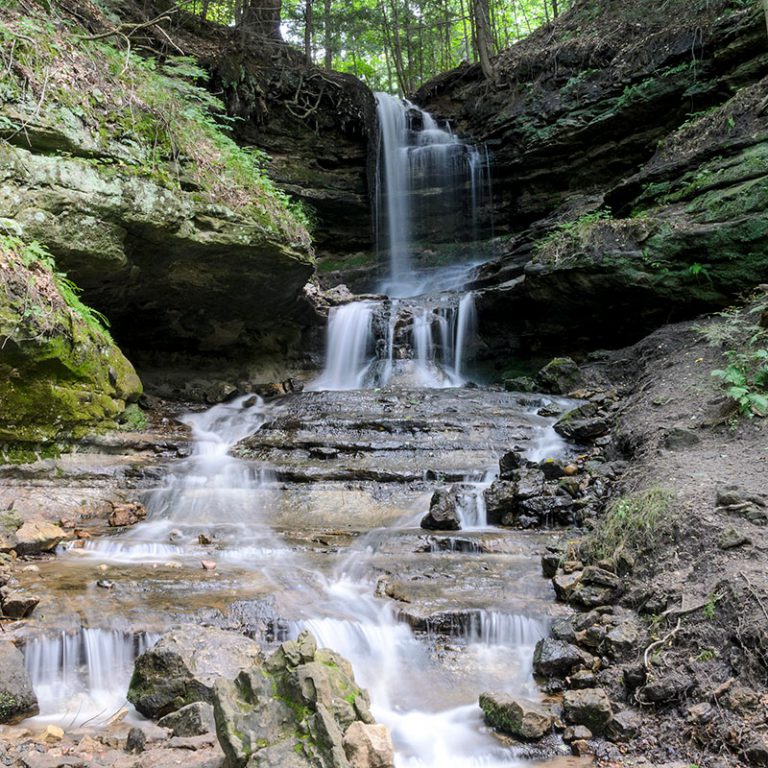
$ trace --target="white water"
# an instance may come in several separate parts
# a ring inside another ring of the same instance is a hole
[[[282,556],[286,551],[277,541],[268,523],[268,512],[276,490],[272,471],[235,458],[228,453],[241,440],[259,429],[265,422],[267,411],[262,399],[254,395],[245,395],[200,413],[188,413],[182,420],[193,429],[193,447],[191,456],[175,464],[167,476],[165,485],[149,492],[146,497],[147,521],[116,535],[86,542],[78,548],[71,547],[70,552],[80,557],[92,557],[119,563],[172,561],[181,558],[219,557],[221,551],[230,560],[241,560],[254,566],[266,558]],[[198,545],[200,535],[213,539],[213,550]]]
[[[375,206],[378,251],[389,254],[389,274],[380,291],[394,297],[412,297],[424,292],[423,279],[416,274],[413,265],[414,238],[418,237],[423,229],[444,224],[460,233],[462,221],[466,223],[473,238],[477,240],[478,210],[490,197],[490,160],[486,149],[481,150],[460,140],[446,127],[440,127],[432,116],[409,102],[385,93],[376,93],[379,136]]]
[[[462,386],[466,381],[466,361],[475,343],[477,327],[477,320],[473,293],[448,293],[422,297],[418,300],[394,299],[379,301],[366,300],[332,308],[328,324],[326,361],[322,374],[307,386],[309,390],[349,390],[398,384],[418,388],[441,388]]]
[[[54,636],[30,639],[24,647],[25,665],[33,684],[41,713],[31,721],[42,723],[57,723],[67,728],[104,725],[127,705],[125,700],[135,658],[154,644],[159,637],[151,633],[133,634],[117,630],[82,628],[76,634],[64,632]]]

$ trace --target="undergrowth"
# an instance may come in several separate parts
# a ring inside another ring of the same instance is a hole
[[[259,150],[239,147],[229,134],[232,119],[226,115],[224,104],[204,87],[209,75],[190,57],[173,57],[162,60],[140,56],[108,39],[96,40],[74,21],[39,8],[37,14],[23,14],[4,9],[0,15],[0,104],[5,101],[14,107],[14,112],[0,113],[0,130],[6,137],[23,136],[26,124],[48,117],[53,122],[82,125],[98,144],[107,160],[125,171],[145,175],[169,188],[191,190],[204,201],[223,205],[254,220],[266,230],[293,244],[309,246],[308,218],[301,206],[275,187],[264,171],[267,156]]]
[[[3,269],[12,269],[15,256],[26,268],[25,279],[34,283],[36,288],[45,292],[45,283],[52,283],[64,303],[75,316],[81,320],[91,329],[112,341],[108,328],[109,324],[107,318],[101,313],[85,304],[81,299],[79,287],[62,272],[57,269],[53,256],[38,241],[26,242],[16,235],[8,233],[11,222],[0,218],[0,261]],[[31,314],[41,311],[40,306],[31,301],[26,307],[25,312]],[[55,296],[47,296],[53,306],[56,302]],[[44,318],[37,317],[38,322]]]
[[[620,551],[636,556],[654,549],[674,532],[674,517],[671,513],[675,494],[671,490],[660,487],[654,487],[644,491],[618,499],[610,505],[605,515],[588,538],[586,545],[591,556],[596,560],[615,557]]]
[[[539,259],[555,264],[564,256],[572,252],[574,248],[585,241],[592,228],[599,222],[612,219],[612,213],[607,209],[604,208],[585,214],[576,219],[560,223],[555,229],[534,244],[534,251]]]
[[[743,309],[736,307],[723,311],[707,322],[696,325],[695,329],[708,343],[721,349],[726,365],[712,371],[711,375],[721,381],[726,393],[741,415],[748,418],[768,416],[768,329],[765,325],[765,319],[768,315],[768,296],[763,295]]]

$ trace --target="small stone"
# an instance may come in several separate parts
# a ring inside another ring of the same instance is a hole
[[[627,709],[614,715],[612,719],[607,723],[606,734],[611,740],[619,742],[631,739],[638,735],[641,731],[643,722],[641,714],[635,710]]]
[[[719,542],[720,548],[724,550],[734,549],[746,545],[751,545],[752,543],[749,537],[732,527],[725,530],[721,536]]]
[[[428,530],[457,530],[461,528],[458,509],[459,505],[458,491],[454,487],[436,490],[431,498],[429,512],[421,521],[421,527]]]
[[[14,619],[22,619],[30,616],[40,601],[39,597],[22,592],[10,592],[2,597],[2,611],[6,617]]]
[[[183,567],[181,562],[177,561],[168,561],[163,564],[163,567],[171,569],[180,569]]]
[[[183,540],[183,536],[182,532],[178,529],[172,529],[168,535],[168,540],[173,543]]]
[[[217,565],[216,561],[208,560],[202,560],[201,565],[203,570],[212,571],[216,569]]]
[[[348,726],[343,738],[343,749],[351,768],[394,768],[394,750],[389,731],[383,724],[367,724],[359,721],[355,721]]]
[[[566,727],[563,733],[563,740],[566,742],[581,741],[587,741],[593,737],[593,735],[587,727],[580,725],[575,726],[570,726]]]
[[[142,729],[137,727],[132,727],[129,731],[126,742],[126,751],[132,753],[140,753],[144,751],[146,746],[146,736]]]
[[[576,668],[591,667],[593,660],[591,656],[572,644],[546,637],[538,642],[534,651],[533,666],[535,673],[547,677],[564,677],[568,675]]]
[[[561,560],[562,555],[558,553],[546,553],[541,557],[542,574],[544,578],[552,578],[556,576]]]
[[[590,670],[579,670],[569,677],[569,681],[572,688],[577,690],[581,689],[592,688],[595,686],[596,678],[595,674]]]
[[[35,573],[39,573],[40,569],[39,566],[35,565],[28,565],[22,568],[22,572]]]
[[[591,748],[589,744],[586,740],[576,740],[571,743],[571,751],[573,755],[579,757],[583,757],[591,754],[592,752]]]
[[[668,432],[664,440],[665,447],[669,450],[676,451],[695,446],[700,442],[700,438],[692,431],[688,429],[679,427],[675,427]]]
[[[15,533],[16,541],[15,550],[21,555],[38,554],[53,551],[65,537],[65,531],[59,526],[43,520],[28,520]]]
[[[564,474],[569,477],[571,477],[578,474],[579,470],[578,466],[574,464],[569,464],[564,467]]]
[[[96,582],[96,586],[103,589],[110,590],[114,588],[114,582],[110,580],[106,579],[101,579]]]
[[[143,505],[137,502],[128,502],[126,503],[118,503],[113,505],[113,510],[108,519],[108,525],[112,527],[124,527],[131,526],[145,519],[147,514]]]
[[[43,740],[50,743],[60,741],[64,738],[64,730],[58,726],[52,724],[47,726],[42,735]]]
[[[213,543],[213,539],[208,534],[204,533],[200,533],[198,536],[198,543],[205,546],[211,545]]]

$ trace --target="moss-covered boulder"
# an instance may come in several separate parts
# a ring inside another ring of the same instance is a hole
[[[65,436],[75,436],[112,423],[141,392],[141,384],[131,364],[112,340],[95,315],[79,302],[74,286],[53,270],[53,265],[43,250],[13,237],[2,236],[0,240],[0,442],[19,443],[39,442]]]
[[[261,650],[258,644],[242,635],[213,628],[202,630],[199,626],[185,625],[167,633],[150,649],[136,660],[127,698],[140,713],[156,720],[195,702],[212,702],[214,685],[217,679],[234,679],[241,669],[261,665]]]
[[[279,765],[285,768],[309,768],[314,765],[329,768],[350,768],[350,760],[345,752],[344,735],[354,723],[372,724],[367,693],[356,685],[350,663],[330,650],[317,648],[313,637],[306,632],[296,641],[285,642],[263,665],[243,670],[234,681],[219,680],[214,688],[214,709],[218,738],[232,767]],[[350,738],[347,751],[352,752]]]

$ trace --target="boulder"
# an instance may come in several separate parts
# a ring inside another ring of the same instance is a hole
[[[192,737],[215,732],[215,719],[212,705],[206,702],[198,701],[183,707],[165,716],[158,721],[158,726],[170,729],[175,737]]]
[[[346,754],[343,735],[355,723],[372,724],[367,693],[356,685],[349,663],[334,652],[317,648],[311,635],[304,633],[295,641],[284,642],[266,661],[241,671],[234,680],[220,679],[215,683],[213,700],[217,734],[230,766],[240,768],[250,765],[296,768],[313,768],[319,764],[328,768],[349,768],[352,764]],[[364,742],[383,759],[381,735],[370,731],[365,738],[356,729],[350,736],[347,749],[358,758],[365,747]]]
[[[607,726],[606,734],[612,741],[625,741],[635,737],[641,732],[643,722],[641,714],[635,710],[627,709],[613,715]]]
[[[7,641],[0,641],[0,723],[13,723],[38,713],[38,705],[31,681],[24,665],[24,658],[21,652],[11,643]]]
[[[600,735],[604,733],[607,725],[612,717],[611,703],[608,696],[604,690],[600,688],[587,689],[566,691],[563,698],[564,716],[567,722],[587,727],[594,735]]]
[[[479,702],[486,724],[515,737],[532,740],[539,739],[551,730],[554,719],[548,708],[539,703],[520,697],[513,697],[504,693],[482,693]]]
[[[428,530],[459,530],[461,526],[458,511],[459,499],[456,488],[436,489],[431,499],[429,512],[421,521],[421,527]]]
[[[488,523],[492,525],[504,524],[517,512],[517,486],[515,482],[506,480],[495,480],[489,488],[484,493]]]
[[[27,520],[16,532],[16,544],[15,548],[18,554],[23,555],[38,554],[52,551],[59,545],[66,535],[63,529],[59,526],[44,520]]]
[[[555,431],[568,440],[584,443],[589,442],[608,433],[611,426],[611,421],[609,417],[599,410],[595,403],[589,402],[570,411],[561,417],[554,426]]]
[[[143,505],[137,502],[127,502],[125,503],[117,503],[113,505],[113,509],[108,519],[108,525],[112,527],[124,527],[131,526],[145,519],[147,514]]]
[[[566,642],[549,638],[544,638],[537,643],[534,653],[533,666],[535,673],[546,677],[565,677],[577,668],[591,667],[593,660],[591,656],[576,646]]]
[[[504,454],[499,461],[499,477],[506,480],[514,478],[514,471],[525,467],[527,463],[523,454],[517,451],[511,451]]]
[[[344,751],[351,768],[394,768],[394,749],[389,732],[385,726],[376,724],[371,724],[355,721],[347,729],[343,738],[343,745]]]
[[[234,679],[240,671],[261,663],[261,653],[259,645],[245,636],[219,629],[185,625],[166,634],[151,648],[136,660],[127,698],[141,714],[154,720],[195,702],[212,702],[214,682],[219,678]]]
[[[539,391],[554,394],[566,394],[583,386],[584,380],[578,365],[569,357],[555,358],[548,363],[536,374],[535,381],[536,386]]]

